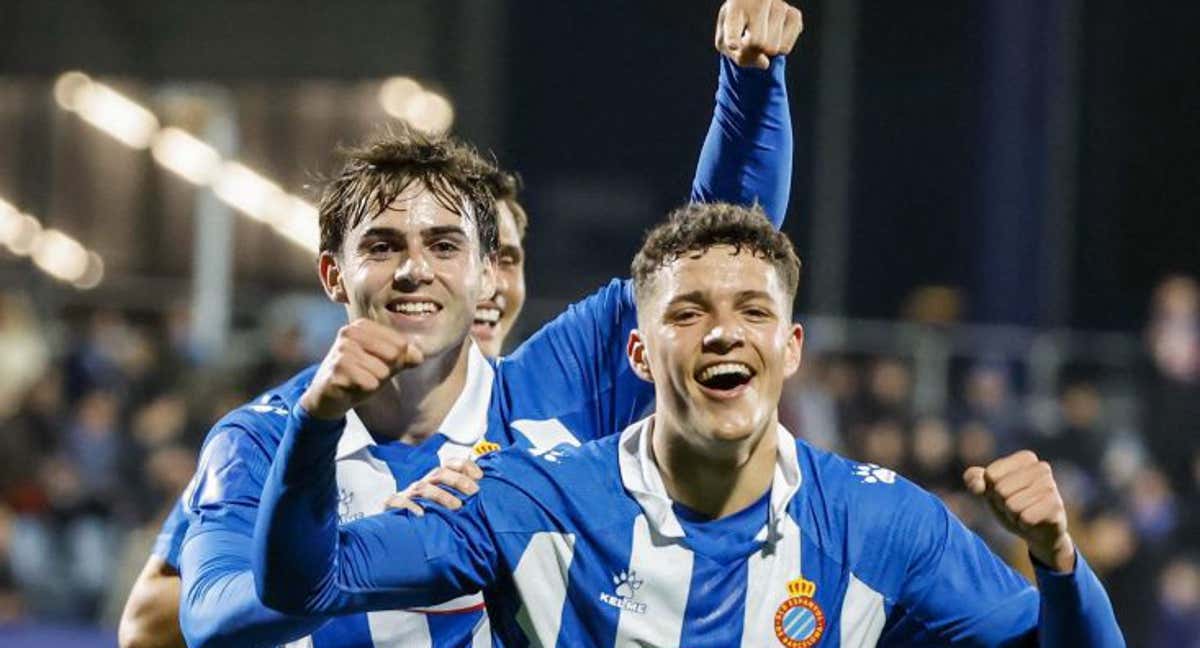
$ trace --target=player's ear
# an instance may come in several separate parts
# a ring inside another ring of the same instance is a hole
[[[803,327],[799,324],[791,324],[789,332],[789,337],[786,344],[784,355],[785,364],[784,367],[784,376],[789,377],[796,373],[801,363],[804,334]]]
[[[637,329],[633,329],[630,333],[627,345],[627,356],[631,367],[637,376],[646,381],[653,383],[653,378],[647,356],[645,345],[640,333]]]
[[[323,287],[328,297],[333,301],[340,303],[348,303],[348,293],[343,283],[339,265],[336,257],[332,252],[322,251],[318,259],[318,272]]]

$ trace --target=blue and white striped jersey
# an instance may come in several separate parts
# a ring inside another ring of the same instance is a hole
[[[636,321],[631,282],[615,280],[594,295],[574,305],[540,331],[511,356],[497,362],[485,359],[472,342],[464,388],[437,433],[416,447],[398,442],[378,445],[352,411],[339,426],[334,475],[338,520],[344,522],[383,512],[387,498],[450,459],[471,457],[514,444],[538,453],[562,444],[577,446],[589,438],[574,436],[560,421],[572,421],[578,430],[614,429],[643,416],[653,399],[650,386],[633,375],[619,343]],[[259,497],[291,410],[312,380],[314,366],[218,422],[205,443],[196,475],[183,496],[187,533],[179,554],[185,594],[181,618],[185,635],[221,636],[223,631],[248,645],[286,644],[291,648],[487,646],[491,638],[479,590],[427,601],[411,610],[393,609],[321,619],[293,619],[262,607],[254,594],[249,569],[249,550]],[[219,575],[236,580],[245,591],[240,606],[226,594],[206,596]],[[552,411],[561,418],[542,418]]]
[[[560,444],[575,445],[589,439],[580,430],[618,430],[644,415],[652,400],[651,388],[630,371],[624,351],[627,334],[636,321],[631,285],[626,281],[614,281],[551,322],[506,359],[493,363],[473,353],[468,385],[454,406],[464,417],[448,416],[437,434],[421,446],[377,445],[351,415],[339,429],[343,437],[359,438],[352,449],[337,450],[333,481],[335,507],[343,507],[345,517],[378,512],[385,498],[437,465],[451,448],[460,453],[518,444],[542,455]],[[489,636],[478,609],[448,615],[426,607],[469,592],[427,600],[415,614],[393,609],[370,614],[348,614],[333,619],[282,615],[265,607],[255,594],[250,566],[251,537],[267,472],[289,419],[287,414],[311,380],[311,369],[227,416],[209,432],[194,481],[183,499],[183,515],[169,518],[154,552],[172,562],[176,555],[183,579],[180,619],[185,637],[192,646],[272,646],[298,640],[312,648],[462,646],[485,643]],[[792,142],[783,57],[774,59],[769,70],[742,69],[721,56],[717,105],[697,168],[691,194],[692,201],[761,204],[777,227],[782,223],[790,190]],[[448,605],[462,610],[461,601]]]
[[[320,473],[329,471],[332,442],[297,407],[265,490],[256,539],[256,576],[265,601],[297,613],[320,614],[413,604],[467,590],[484,589],[497,646],[877,646],[983,645],[1124,646],[1104,590],[1081,557],[1072,575],[1038,571],[1041,593],[999,559],[933,496],[885,468],[855,463],[795,440],[782,426],[777,432],[779,450],[772,487],[757,504],[720,520],[708,521],[670,501],[648,446],[653,417],[600,441],[536,454],[512,448],[485,459],[480,492],[457,513],[434,507],[422,518],[392,512],[337,527]]]

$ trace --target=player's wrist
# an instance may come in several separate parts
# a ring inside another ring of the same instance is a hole
[[[1029,554],[1039,563],[1046,568],[1058,573],[1072,573],[1075,567],[1076,553],[1075,545],[1069,534],[1065,532],[1051,542],[1039,545],[1029,542]]]
[[[349,408],[344,408],[328,399],[323,399],[319,392],[314,393],[311,387],[301,395],[297,403],[304,416],[308,418],[328,422],[336,421],[344,418]]]

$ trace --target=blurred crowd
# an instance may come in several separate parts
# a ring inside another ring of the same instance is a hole
[[[941,411],[919,411],[915,404],[913,359],[903,354],[853,353],[831,348],[808,356],[801,374],[788,383],[780,414],[787,426],[814,444],[893,469],[938,494],[960,518],[1028,575],[1032,571],[1023,549],[961,485],[962,471],[1023,447],[1051,461],[1070,514],[1073,537],[1107,587],[1131,646],[1200,646],[1200,289],[1191,277],[1171,277],[1157,288],[1144,334],[1144,358],[1118,392],[1095,371],[1063,370],[1049,416],[1036,415],[1013,364],[981,353],[948,379],[949,397]],[[163,518],[190,478],[204,433],[221,415],[313,361],[320,345],[307,344],[301,317],[254,326],[235,361],[200,359],[189,344],[190,316],[183,307],[152,314],[91,310],[44,315],[23,294],[0,294],[0,601],[0,624],[19,622],[113,626]],[[1132,399],[1136,404],[1136,425],[1115,424],[1111,404]]]

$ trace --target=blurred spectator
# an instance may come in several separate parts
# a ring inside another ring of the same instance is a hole
[[[1102,464],[1109,440],[1107,431],[1102,424],[1103,402],[1100,392],[1092,382],[1082,379],[1075,379],[1067,384],[1060,395],[1059,404],[1061,427],[1056,435],[1044,441],[1041,449],[1048,459],[1073,462],[1093,476],[1102,472]]]
[[[1159,612],[1154,646],[1164,648],[1174,648],[1182,646],[1193,648],[1200,646],[1200,564],[1192,557],[1180,557],[1167,564],[1162,573],[1159,585]]]
[[[1154,459],[1165,471],[1175,491],[1193,496],[1200,492],[1192,466],[1200,457],[1200,290],[1194,278],[1182,276],[1171,276],[1164,280],[1154,293],[1150,317],[1145,336],[1149,362],[1142,381],[1142,394],[1146,441]]]
[[[1026,443],[1025,420],[1019,404],[1011,397],[1009,371],[1002,362],[977,362],[967,373],[963,395],[963,400],[958,417],[959,421],[974,420],[983,424],[996,435],[1001,455]]]
[[[827,372],[827,365],[820,359],[808,356],[795,375],[784,383],[779,415],[781,423],[795,435],[818,447],[836,452],[841,450],[842,445],[839,429],[839,419],[837,401],[820,377]]]
[[[895,358],[880,358],[873,363],[869,372],[867,399],[864,405],[867,409],[867,416],[872,420],[890,418],[906,425],[911,417],[912,377],[911,372],[907,364]]]
[[[0,355],[0,398],[0,421],[16,412],[28,388],[41,377],[48,364],[49,352],[43,329],[37,321],[30,303],[24,295],[0,293],[0,347],[3,351]]]
[[[925,417],[918,421],[913,431],[911,454],[911,475],[914,480],[932,490],[944,492],[956,489],[959,485],[959,476],[956,472],[954,440],[945,421],[938,417]]]
[[[65,448],[72,462],[76,466],[84,490],[99,498],[116,496],[115,487],[119,480],[119,466],[122,440],[118,428],[118,411],[119,405],[116,394],[104,389],[92,389],[81,396],[75,408],[75,415],[68,427]]]

